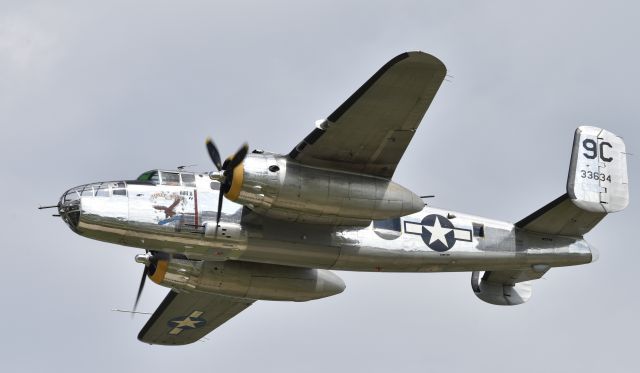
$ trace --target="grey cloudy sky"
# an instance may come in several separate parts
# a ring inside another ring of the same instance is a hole
[[[132,178],[148,169],[197,163],[202,170],[210,170],[203,139],[211,134],[225,153],[235,150],[243,140],[270,151],[287,152],[311,130],[315,120],[327,116],[385,62],[404,50],[423,50],[443,60],[452,76],[442,87],[393,178],[420,194],[437,194],[433,205],[515,222],[564,192],[573,131],[580,124],[599,125],[625,138],[629,153],[638,152],[640,53],[638,46],[640,8],[631,2],[547,1],[374,1],[273,2],[150,1],[5,1],[0,2],[0,159],[5,176],[1,194],[3,241],[0,371],[304,371],[506,371],[631,371],[637,366],[640,304],[637,287],[640,252],[635,234],[640,213],[636,198],[637,157],[630,157],[631,205],[626,211],[609,216],[586,238],[601,250],[600,261],[590,265],[553,270],[534,284],[534,295],[528,304],[506,308],[484,304],[473,295],[467,273],[435,274],[385,274],[340,272],[348,287],[340,296],[306,303],[259,302],[210,335],[208,341],[182,347],[147,346],[135,339],[146,319],[109,311],[132,306],[142,268],[132,260],[138,250],[92,241],[74,234],[61,221],[35,209],[40,204],[52,204],[67,188],[91,181]],[[153,312],[167,290],[149,283],[138,308]]]

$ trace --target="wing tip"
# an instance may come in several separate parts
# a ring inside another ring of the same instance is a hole
[[[407,56],[413,58],[417,60],[423,60],[423,62],[433,66],[437,66],[442,68],[442,70],[446,75],[446,66],[440,59],[433,55],[422,51],[410,51],[404,53],[409,55]]]

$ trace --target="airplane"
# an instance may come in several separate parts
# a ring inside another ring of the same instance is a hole
[[[480,300],[495,305],[519,305],[531,299],[532,281],[541,278],[550,268],[586,264],[597,260],[597,251],[583,237],[609,213],[625,209],[629,202],[625,143],[620,137],[598,127],[582,126],[576,128],[565,194],[514,224],[428,206],[419,195],[391,180],[397,166],[446,75],[445,65],[434,56],[417,51],[401,53],[383,66],[327,118],[316,122],[314,129],[286,155],[250,149],[246,144],[223,162],[217,147],[209,138],[205,145],[216,170],[208,173],[157,169],[142,173],[137,179],[91,183],[66,190],[54,207],[72,231],[87,238],[146,250],[134,259],[144,267],[133,311],[134,313],[147,278],[171,290],[139,333],[138,340],[149,344],[180,345],[196,342],[258,300],[302,302],[340,294],[346,285],[332,270],[386,272],[471,272],[471,289]]]

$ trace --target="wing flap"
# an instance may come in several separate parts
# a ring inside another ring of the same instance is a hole
[[[253,300],[206,294],[188,293],[179,293],[172,290],[166,297],[139,333],[138,339],[143,342],[151,344],[168,345],[182,345],[192,343],[199,340],[218,327],[251,305]]]

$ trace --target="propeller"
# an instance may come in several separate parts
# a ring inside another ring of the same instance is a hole
[[[151,271],[155,271],[155,268],[157,264],[157,258],[151,253],[147,249],[145,254],[140,254],[135,256],[135,261],[139,263],[144,264],[144,268],[141,280],[139,286],[134,305],[132,315],[134,314],[137,308],[138,303],[142,293],[145,283],[147,277]]]
[[[140,282],[138,291],[136,297],[133,309],[133,312],[135,312],[137,308],[138,303],[141,296],[142,291],[144,287],[146,278],[149,272],[148,266],[145,265],[142,275],[141,281]]]
[[[234,169],[241,165],[245,158],[248,152],[248,147],[247,142],[243,144],[234,155],[228,158],[222,164],[219,151],[213,142],[211,138],[207,138],[206,143],[206,147],[210,157],[218,172],[214,172],[210,173],[210,178],[217,181],[221,184],[218,202],[218,206],[216,220],[216,233],[220,220],[224,194],[228,193],[231,187],[233,180]]]

